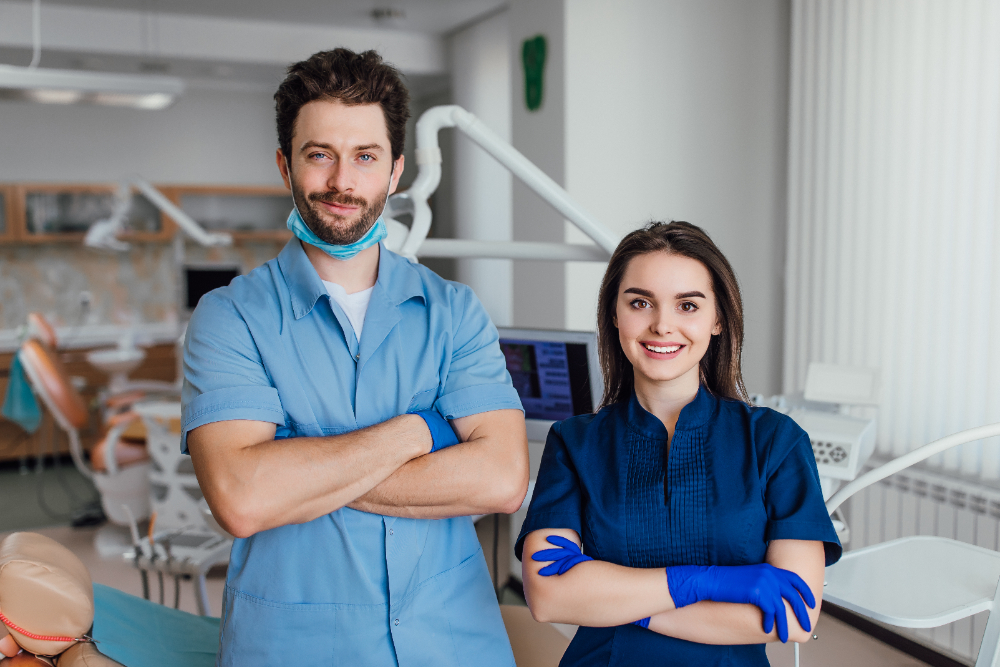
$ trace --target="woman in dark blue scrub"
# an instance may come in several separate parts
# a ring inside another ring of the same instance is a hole
[[[535,619],[581,625],[561,663],[562,667],[620,665],[768,665],[763,643],[778,640],[807,641],[818,617],[825,566],[838,561],[842,549],[825,508],[808,435],[789,418],[770,409],[749,406],[740,368],[743,328],[742,302],[735,273],[705,232],[689,223],[652,224],[625,237],[611,259],[598,298],[598,336],[605,391],[600,411],[554,424],[548,436],[531,504],[514,550],[522,563],[526,598]]]

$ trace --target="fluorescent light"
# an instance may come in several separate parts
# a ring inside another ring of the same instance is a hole
[[[149,109],[163,109],[170,105],[184,90],[184,83],[180,78],[154,75],[135,75],[20,67],[0,65],[0,99],[23,100],[45,103],[64,104],[91,104]]]

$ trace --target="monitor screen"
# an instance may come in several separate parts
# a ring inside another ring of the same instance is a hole
[[[588,332],[557,331],[501,328],[499,342],[513,386],[517,391],[524,409],[530,439],[543,440],[552,422],[593,412],[603,390],[597,356],[595,334]]]
[[[579,343],[515,339],[501,339],[500,346],[506,360],[507,369],[524,408],[526,418],[548,420],[562,420],[573,416],[593,412],[593,405],[590,387],[586,345]]]
[[[204,266],[185,266],[186,298],[186,307],[189,311],[194,309],[203,295],[217,288],[227,286],[236,277],[241,274],[239,267],[233,266],[220,266],[216,267]]]

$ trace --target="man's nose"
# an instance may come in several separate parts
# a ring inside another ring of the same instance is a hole
[[[331,166],[327,175],[327,189],[343,193],[349,193],[353,191],[356,185],[356,175],[350,165],[338,160],[335,164]]]

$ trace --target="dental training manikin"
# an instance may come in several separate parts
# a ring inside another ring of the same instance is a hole
[[[119,663],[101,654],[88,636],[94,621],[94,602],[91,578],[85,566],[72,552],[50,538],[35,533],[19,532],[10,535],[0,542],[0,657],[0,666],[56,665],[60,667],[121,667]]]
[[[522,561],[526,598],[536,620],[581,625],[560,664],[564,667],[620,665],[768,665],[764,642],[808,640],[818,617],[824,568],[840,559],[841,547],[823,502],[815,461],[807,434],[785,415],[749,404],[740,369],[743,328],[742,302],[736,277],[728,261],[701,228],[681,222],[651,224],[624,237],[610,260],[598,298],[598,342],[605,387],[601,410],[556,423],[548,435],[532,500],[514,551]]]

